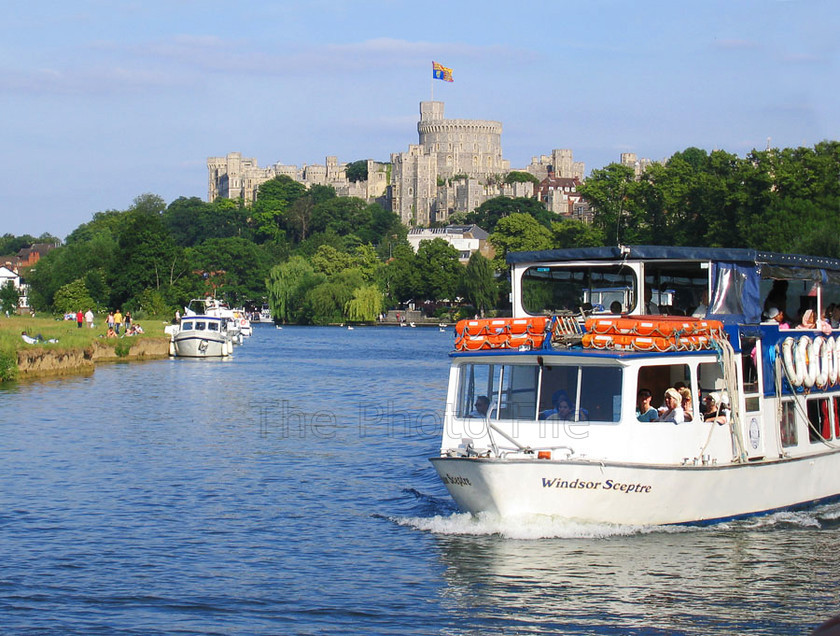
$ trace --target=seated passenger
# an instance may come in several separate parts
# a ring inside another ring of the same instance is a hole
[[[685,421],[683,408],[680,406],[681,400],[681,394],[674,388],[670,388],[666,390],[664,397],[664,405],[660,410],[660,414],[656,421],[669,422],[673,422],[679,424]]]
[[[783,311],[776,307],[770,306],[767,311],[766,315],[770,324],[777,324],[780,331],[781,330],[787,330],[792,327],[786,319]]]
[[[650,422],[656,420],[660,414],[658,412],[651,404],[652,393],[647,389],[644,388],[639,390],[637,397],[637,403],[636,416],[639,421],[646,422]]]
[[[539,419],[547,419],[552,416],[557,414],[557,406],[559,401],[564,400],[568,403],[570,403],[569,397],[565,390],[561,389],[557,389],[552,395],[551,401],[553,406],[553,408],[543,411],[539,413]]]
[[[806,329],[813,330],[817,329],[817,324],[816,320],[815,313],[812,309],[808,309],[803,313],[801,322],[797,328],[800,329]]]
[[[644,295],[645,297],[644,310],[645,314],[652,315],[660,314],[660,309],[656,304],[652,302],[652,289],[649,287],[645,287],[645,291]]]
[[[684,387],[678,390],[681,396],[681,404],[684,414],[684,421],[693,421],[693,414],[692,397],[690,389],[686,387]]]
[[[469,417],[474,418],[486,418],[490,402],[487,396],[482,396],[477,397],[475,402],[473,411],[469,415]]]
[[[703,291],[700,303],[692,312],[692,316],[698,318],[705,318],[708,311],[708,291]]]
[[[712,392],[706,396],[705,401],[704,421],[709,422],[715,422],[721,425],[727,424],[729,420],[728,398],[727,398],[716,392]]]

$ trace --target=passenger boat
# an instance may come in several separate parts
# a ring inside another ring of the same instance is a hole
[[[206,358],[217,357],[225,357],[231,354],[234,346],[225,329],[225,319],[215,316],[193,314],[183,317],[179,326],[171,332],[170,354],[180,357]]]
[[[840,332],[823,323],[820,329],[786,329],[775,320],[762,321],[762,312],[793,314],[801,305],[821,315],[828,300],[840,302],[840,260],[737,249],[623,246],[510,253],[513,318],[464,321],[457,324],[440,453],[430,460],[458,506],[465,511],[503,516],[544,515],[585,522],[630,525],[701,524],[810,506],[840,498]],[[691,392],[690,421],[639,421],[636,398],[642,389],[649,390],[657,407],[667,391],[681,384]],[[710,405],[705,414],[699,407],[705,400]]]

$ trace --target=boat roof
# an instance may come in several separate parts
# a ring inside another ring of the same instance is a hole
[[[603,260],[607,261],[626,260],[659,260],[710,261],[774,265],[778,266],[816,268],[840,272],[840,259],[765,251],[743,248],[688,247],[645,245],[579,248],[572,248],[537,251],[512,252],[507,254],[506,259],[509,264],[519,264]]]

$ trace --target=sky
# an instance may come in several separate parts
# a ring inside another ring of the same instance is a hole
[[[570,148],[589,174],[629,152],[658,161],[691,146],[743,155],[756,148],[808,146],[840,138],[840,75],[838,65],[840,14],[834,0],[621,0],[590,0],[541,2],[405,0],[248,0],[238,3],[209,0],[72,0],[6,3],[0,27],[0,235],[51,234],[62,238],[103,210],[126,210],[137,196],[151,192],[169,202],[181,196],[207,198],[207,158],[237,151],[265,166],[275,164],[324,164],[328,155],[345,162],[371,158],[382,162],[418,142],[419,103],[433,98],[444,102],[446,118],[501,121],[503,157],[516,169],[557,148]],[[454,83],[431,80],[432,60],[453,69]]]

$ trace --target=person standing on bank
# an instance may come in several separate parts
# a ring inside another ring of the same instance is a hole
[[[120,310],[121,309],[117,309],[114,315],[114,330],[117,336],[119,334],[121,325],[123,321],[123,316]]]

